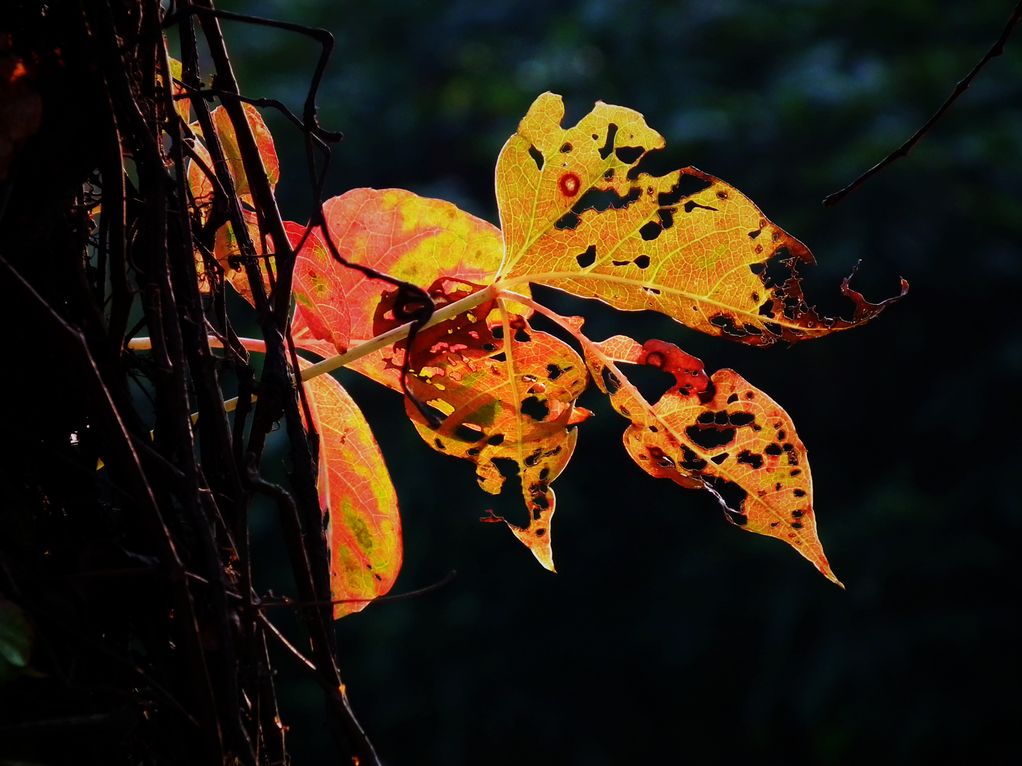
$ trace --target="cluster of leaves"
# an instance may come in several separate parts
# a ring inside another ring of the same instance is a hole
[[[313,228],[291,223],[287,229],[295,249],[293,339],[297,348],[345,365],[405,395],[406,412],[426,445],[475,464],[479,486],[496,495],[510,480],[518,485],[530,519],[526,527],[504,522],[545,568],[554,570],[550,528],[556,505],[552,484],[568,464],[588,411],[576,404],[591,378],[628,423],[623,439],[627,454],[649,475],[714,494],[732,524],[788,543],[837,584],[817,535],[811,474],[805,448],[786,412],[768,396],[730,369],[708,374],[700,360],[657,338],[641,343],[621,334],[597,343],[583,334],[581,318],[561,316],[531,298],[529,285],[548,286],[625,311],[654,310],[703,333],[758,347],[811,339],[866,323],[897,297],[873,305],[844,281],[840,288],[855,307],[851,320],[822,316],[805,300],[796,266],[814,261],[806,247],[767,219],[752,202],[729,184],[691,167],[658,176],[644,169],[647,156],[665,143],[634,110],[600,103],[573,127],[564,128],[562,98],[549,92],[539,97],[500,153],[495,174],[501,229],[447,203],[399,190],[356,189],[324,203],[328,234],[345,260],[425,289],[436,306],[432,321],[410,335],[397,290],[341,262]],[[395,493],[369,425],[338,381],[319,374],[305,383],[312,427],[319,433],[319,489],[330,532],[332,585],[336,618],[358,610],[392,586],[401,564],[401,527]],[[248,277],[229,223],[217,231],[213,256],[199,259],[251,301]],[[249,192],[233,131],[221,108],[212,115],[242,202]],[[627,365],[654,366],[675,381],[657,401],[648,401],[628,378]],[[254,106],[246,108],[269,180],[275,185],[280,169],[269,132]],[[213,190],[201,141],[188,175],[199,208],[211,205]],[[249,219],[252,241],[263,244],[258,263],[269,290],[274,284],[273,261],[254,215]],[[532,326],[536,315],[549,319],[580,347]]]

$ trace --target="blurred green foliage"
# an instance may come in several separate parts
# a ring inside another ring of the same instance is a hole
[[[338,624],[348,690],[388,764],[510,764],[755,763],[1010,763],[1017,757],[1020,586],[1016,569],[1022,520],[1017,487],[1022,341],[1018,311],[1022,274],[1022,38],[1016,38],[909,158],[900,160],[833,210],[818,203],[885,155],[921,125],[999,34],[1014,2],[985,0],[968,3],[717,0],[713,2],[534,1],[342,3],[291,0],[219,4],[246,12],[324,27],[336,34],[337,50],[320,98],[322,123],[347,135],[336,152],[328,190],[397,186],[449,199],[495,222],[491,174],[499,149],[538,92],[563,93],[573,120],[598,99],[637,108],[668,139],[665,168],[693,164],[733,183],[814,250],[821,263],[807,278],[808,292],[823,308],[842,310],[835,284],[862,258],[857,285],[873,298],[887,297],[902,274],[912,282],[911,296],[865,329],[789,349],[755,350],[704,338],[658,317],[620,314],[545,291],[561,310],[585,313],[595,338],[622,331],[674,340],[715,368],[732,366],[788,408],[812,454],[820,532],[847,593],[831,587],[789,549],[726,525],[711,498],[654,481],[630,464],[618,442],[625,424],[595,395],[582,401],[599,415],[583,426],[576,458],[559,482],[555,548],[560,575],[548,575],[500,526],[475,523],[487,507],[514,516],[517,497],[491,498],[475,488],[471,469],[421,445],[394,396],[350,375],[343,376],[376,428],[402,500],[408,562],[396,590],[420,587],[457,568],[456,582],[428,596],[376,606]],[[307,38],[234,23],[224,25],[245,93],[280,98],[299,111],[317,53]],[[293,710],[291,743],[299,763],[329,762],[315,688],[293,679],[283,691]],[[308,214],[309,194],[300,135],[271,112],[281,163],[284,212],[299,221]],[[280,544],[266,536],[260,543],[272,557]]]

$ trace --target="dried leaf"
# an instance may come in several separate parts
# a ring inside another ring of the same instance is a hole
[[[654,339],[642,345],[624,336],[616,336],[598,344],[582,338],[587,365],[601,389],[610,394],[613,407],[632,422],[623,437],[626,449],[635,462],[653,477],[670,479],[687,488],[704,488],[716,495],[728,520],[746,530],[782,540],[792,546],[830,580],[840,585],[824,554],[816,531],[811,473],[804,444],[800,440],[788,415],[779,405],[732,370],[722,369],[708,378],[701,361],[670,344]],[[648,403],[617,366],[619,362],[652,366],[674,376],[675,384],[654,404]]]
[[[334,600],[354,600],[334,605],[334,619],[363,610],[371,600],[387,593],[397,578],[402,562],[402,534],[396,494],[381,453],[369,426],[360,410],[338,381],[327,374],[308,380],[304,385],[319,438],[319,462],[318,491],[324,507],[330,553],[331,594]]]
[[[573,405],[586,386],[585,364],[575,351],[552,335],[532,329],[525,318],[513,313],[502,299],[494,309],[492,304],[424,331],[415,342],[410,359],[409,389],[433,412],[440,425],[431,424],[412,402],[406,400],[406,409],[421,437],[437,451],[474,461],[480,487],[492,494],[499,494],[507,478],[517,475],[530,519],[527,528],[506,522],[517,538],[525,544],[545,568],[554,570],[549,526],[555,509],[555,497],[550,485],[565,467],[575,447],[578,432],[573,425],[589,414]]]
[[[853,320],[821,316],[805,301],[795,265],[814,262],[808,248],[765,218],[753,202],[729,185],[692,167],[657,177],[642,171],[640,160],[650,151],[663,148],[664,141],[635,110],[600,103],[572,129],[561,128],[564,111],[561,97],[547,92],[538,98],[503,149],[497,162],[496,187],[506,252],[499,276],[510,286],[524,282],[540,283],[584,297],[598,298],[621,310],[657,310],[695,329],[754,345],[809,339],[862,324],[878,314],[891,299],[873,305],[844,283],[841,290],[856,304]],[[786,274],[782,280],[771,275],[775,263]]]

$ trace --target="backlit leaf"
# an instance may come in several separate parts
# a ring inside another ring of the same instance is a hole
[[[560,127],[565,112],[560,96],[548,93],[539,97],[503,149],[497,162],[496,187],[506,252],[499,276],[510,286],[525,282],[541,283],[584,297],[598,298],[621,310],[656,310],[700,331],[756,345],[812,338],[867,322],[890,301],[872,305],[843,283],[842,290],[856,306],[853,320],[823,317],[806,303],[795,266],[814,262],[809,249],[765,218],[751,201],[727,183],[691,167],[657,177],[642,171],[640,161],[649,151],[663,148],[664,138],[647,126],[641,114],[630,109],[600,103],[573,128]],[[779,278],[766,268],[776,264],[784,274]]]
[[[171,57],[169,60],[169,69],[172,80],[171,88],[172,94],[175,98],[174,106],[177,113],[185,125],[190,121],[191,103],[190,98],[176,98],[186,94],[187,92],[180,82],[183,78],[183,66],[180,60]]]
[[[582,339],[587,364],[599,386],[610,395],[614,408],[632,422],[624,436],[625,448],[636,463],[653,477],[670,479],[687,488],[706,488],[718,498],[728,520],[746,530],[782,540],[796,549],[829,579],[840,585],[827,561],[817,535],[813,502],[812,480],[806,450],[786,412],[779,405],[732,370],[723,369],[708,377],[701,361],[669,343],[651,339],[642,345],[622,335],[597,343]],[[648,403],[617,366],[621,362],[651,366],[674,376],[676,382],[655,404]]]
[[[251,196],[251,192],[235,131],[225,108],[221,106],[212,110],[210,114],[214,128],[219,138],[230,173],[235,182],[237,192],[241,197]],[[279,180],[279,163],[272,136],[256,107],[247,103],[242,103],[245,115],[254,136],[261,161],[271,186],[275,186]]]
[[[437,451],[474,461],[479,485],[488,493],[499,494],[507,479],[516,476],[530,517],[527,528],[508,522],[510,529],[533,553],[544,567],[554,570],[549,526],[555,509],[555,495],[550,486],[570,460],[578,436],[574,425],[589,413],[573,406],[587,384],[584,362],[572,348],[550,334],[532,329],[526,319],[511,312],[507,303],[501,299],[496,307],[484,304],[478,310],[424,331],[416,340],[411,354],[408,387],[435,413],[440,425],[431,425],[414,404],[406,400],[406,409],[421,437]]]
[[[355,189],[325,202],[324,211],[329,232],[341,255],[346,259],[424,288],[428,287],[440,277],[483,283],[490,281],[502,258],[501,234],[494,226],[465,212],[448,202],[420,197],[407,191],[396,189]],[[314,286],[316,304],[331,303],[343,306],[350,319],[350,331],[354,339],[362,340],[372,337],[376,311],[386,284],[336,263],[325,248],[310,246],[300,253],[295,275]]]
[[[251,193],[235,131],[226,110],[221,105],[210,112],[213,127],[220,141],[229,173],[234,182],[238,195],[244,200],[251,201]],[[246,118],[256,140],[259,155],[271,186],[275,187],[279,179],[279,163],[272,136],[257,109],[248,103],[242,105],[244,109]],[[198,204],[205,205],[212,199],[213,186],[204,169],[198,163],[191,161],[188,170],[188,181],[193,196]],[[211,157],[205,146],[197,144],[194,149],[210,171],[215,171]],[[190,127],[198,137],[202,138],[201,127],[196,122]]]
[[[304,385],[319,438],[319,462],[318,491],[325,510],[330,556],[331,593],[334,600],[353,599],[348,603],[334,604],[334,619],[360,611],[373,599],[387,593],[396,579],[402,563],[402,534],[396,494],[381,453],[369,426],[360,410],[338,381],[327,374],[308,380]]]
[[[500,233],[494,226],[463,211],[448,202],[420,197],[405,190],[355,189],[324,203],[324,212],[331,237],[343,258],[426,289],[440,278],[471,283],[489,283],[503,255]],[[310,240],[297,255],[295,271],[295,289],[298,302],[293,323],[295,342],[321,355],[330,355],[319,340],[333,345],[334,353],[341,353],[350,345],[369,339],[380,331],[380,304],[394,288],[335,261],[321,240]],[[400,349],[385,349],[352,365],[357,370],[399,391]]]

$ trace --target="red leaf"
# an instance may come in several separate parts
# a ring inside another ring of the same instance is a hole
[[[363,610],[371,600],[387,593],[396,579],[402,563],[402,534],[396,494],[381,453],[368,424],[357,406],[338,381],[327,374],[305,382],[305,390],[320,439],[318,489],[324,508],[330,552],[331,595],[334,600],[353,600],[333,606],[335,619]]]

